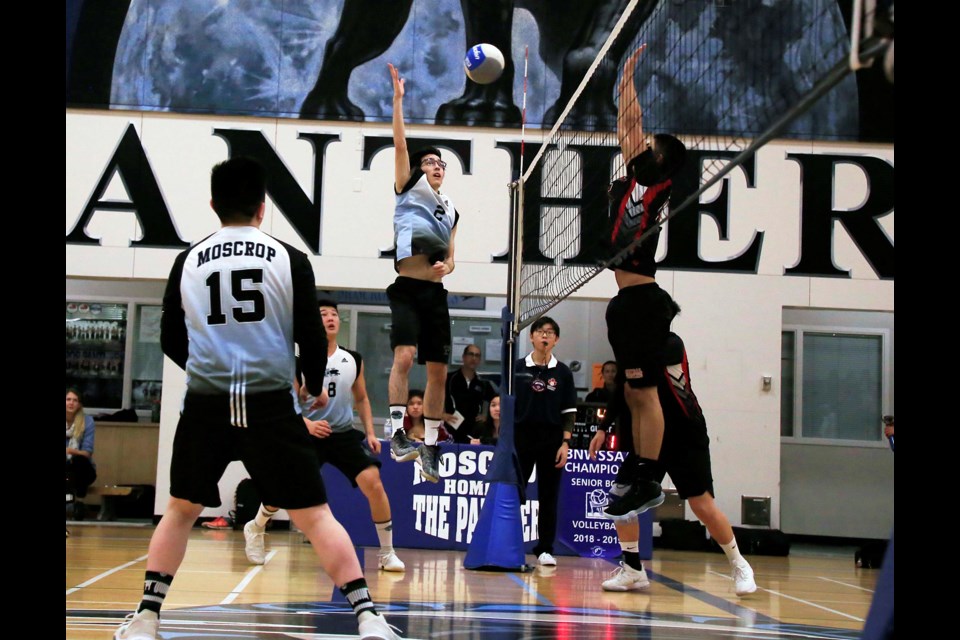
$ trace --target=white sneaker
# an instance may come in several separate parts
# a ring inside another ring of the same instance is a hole
[[[601,584],[604,591],[617,591],[621,592],[633,590],[648,589],[650,584],[647,574],[643,568],[638,571],[621,561],[619,566],[614,572],[613,576]]]
[[[742,564],[735,565],[733,569],[733,577],[736,595],[741,596],[754,593],[757,589],[754,577],[754,572],[749,564],[745,560]]]
[[[243,531],[245,540],[245,553],[248,560],[251,564],[262,565],[265,563],[265,530],[259,528],[255,525],[255,521],[252,520],[245,524]]]
[[[157,640],[157,636],[159,625],[159,616],[154,612],[146,609],[139,612],[130,614],[126,617],[125,621],[116,631],[114,635],[114,640]]]
[[[388,624],[382,615],[366,612],[360,616],[361,618],[359,625],[359,633],[361,640],[400,640],[399,629]]]
[[[405,564],[401,561],[393,550],[389,551],[390,552],[378,554],[378,560],[379,568],[391,572],[401,572],[405,571]]]
[[[557,566],[557,562],[555,558],[549,552],[544,552],[539,555],[538,560],[538,564],[541,566]]]

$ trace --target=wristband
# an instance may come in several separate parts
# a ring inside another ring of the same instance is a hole
[[[568,447],[572,447],[572,438],[565,438],[564,440],[563,438],[563,443],[568,445]]]

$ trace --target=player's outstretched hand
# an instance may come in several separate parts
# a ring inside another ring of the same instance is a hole
[[[637,60],[646,47],[646,44],[642,44],[625,60],[620,80],[618,95],[623,96],[628,93],[632,96],[636,93],[634,87],[634,72]]]
[[[389,68],[393,84],[394,96],[394,100],[402,100],[405,92],[404,85],[404,79],[400,78],[398,70],[392,63],[388,63]]]
[[[597,452],[604,449],[606,437],[606,433],[603,429],[598,429],[590,441],[588,450],[590,459],[596,459]]]

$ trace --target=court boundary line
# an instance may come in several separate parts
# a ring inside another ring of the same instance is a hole
[[[145,554],[134,560],[113,568],[94,577],[72,588],[66,590],[66,595],[68,596],[106,577],[147,559],[148,555]]]
[[[249,570],[245,576],[241,580],[219,604],[221,605],[230,604],[240,595],[253,579],[279,551],[277,550],[272,550],[266,554],[264,565],[258,565]]]

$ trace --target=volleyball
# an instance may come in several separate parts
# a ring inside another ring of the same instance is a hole
[[[500,77],[505,65],[503,54],[496,46],[486,43],[482,43],[473,46],[468,50],[464,60],[464,67],[466,75],[474,82],[480,84],[490,84]]]

